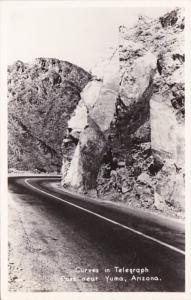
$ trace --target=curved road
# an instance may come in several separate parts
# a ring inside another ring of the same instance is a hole
[[[37,177],[9,177],[9,189],[11,193],[9,204],[9,289],[15,291],[127,291],[184,291],[184,265],[185,261],[184,242],[184,226],[182,222],[134,209],[118,206],[109,202],[99,201],[84,197],[75,196],[58,189],[59,177]]]

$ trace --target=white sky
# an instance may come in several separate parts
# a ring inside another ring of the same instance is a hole
[[[118,26],[123,25],[130,26],[135,23],[139,14],[144,14],[155,17],[160,15],[170,9],[156,7],[156,8],[104,7],[80,7],[46,6],[46,4],[39,6],[35,0],[32,6],[23,4],[11,7],[8,11],[7,30],[7,58],[9,65],[18,59],[26,62],[30,61],[37,57],[52,57],[69,61],[82,67],[88,71],[97,63],[102,55],[107,51],[109,47],[114,46],[117,42]]]

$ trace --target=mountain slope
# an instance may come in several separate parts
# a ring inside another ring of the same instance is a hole
[[[80,94],[83,89],[90,79],[91,75],[82,69],[70,63],[56,59],[39,58],[29,65],[19,61],[8,67],[8,100],[9,120],[8,124],[9,134],[9,168],[20,170],[43,171],[60,171],[62,159],[62,142],[66,132],[67,122],[78,103],[80,99]]]

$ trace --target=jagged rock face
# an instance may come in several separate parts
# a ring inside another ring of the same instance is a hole
[[[62,144],[67,128],[67,122],[80,100],[80,93],[91,78],[91,75],[82,69],[70,63],[54,59],[37,58],[32,64],[26,64],[20,61],[8,67],[8,96],[9,100],[8,104],[9,116],[9,167],[17,170],[60,171],[62,159]]]
[[[138,134],[140,131],[144,132],[140,138],[142,139],[142,142],[148,142],[148,139],[150,139],[150,99],[152,95],[153,91],[153,78],[155,74],[156,70],[156,57],[150,54],[146,54],[141,57],[137,58],[133,63],[125,67],[125,74],[123,71],[123,75],[120,87],[119,96],[119,100],[117,106],[114,136],[119,137],[115,143],[118,148],[121,143],[127,150],[133,142],[133,145],[137,139],[137,142],[139,138]],[[144,130],[148,132],[145,134]]]
[[[120,199],[134,206],[169,211],[174,210],[178,213],[184,209],[184,48],[184,18],[180,9],[176,9],[158,19],[140,18],[136,26],[130,29],[120,26],[119,52],[120,64],[120,74],[121,78],[118,102],[117,103],[115,119],[112,126],[112,150],[118,161],[118,166],[115,171],[110,170],[110,174],[116,172],[115,176],[103,177],[108,165],[103,165],[98,178],[98,191],[101,196],[110,195],[112,200]],[[140,178],[151,178],[146,182]],[[122,162],[125,166],[119,167]]]
[[[105,152],[107,148],[107,141],[112,120],[113,120],[116,109],[116,105],[119,88],[119,59],[116,53],[107,64],[104,70],[103,78],[98,81],[95,79],[87,85],[81,96],[83,96],[73,116],[68,123],[68,125],[71,129],[71,136],[78,130],[79,134],[79,155],[82,159],[77,161],[83,166],[79,168],[79,164],[74,164],[75,156],[63,160],[63,170],[67,169],[67,174],[63,172],[62,184],[75,188],[85,190],[85,191],[95,189],[97,177],[102,161]],[[68,174],[72,173],[72,172],[76,174],[80,170],[79,177],[82,180],[78,180],[76,176],[76,182],[73,180],[68,181]],[[81,118],[81,117],[83,117],[83,122]]]
[[[64,139],[63,144],[63,151],[65,154],[63,158],[62,167],[61,174],[62,172],[62,184],[65,186],[71,186],[79,189],[81,187],[82,189],[82,168],[77,166],[79,165],[72,161],[76,161],[76,155],[73,154],[76,153],[76,147],[78,147],[78,156],[80,156],[80,150],[79,145],[77,146],[78,141],[79,143],[80,134],[88,124],[88,111],[92,109],[99,95],[102,84],[102,81],[92,80],[91,79],[84,89],[81,94],[81,99],[68,122],[68,128],[70,131],[67,139]],[[77,174],[72,180],[72,173]],[[81,160],[78,160],[78,163],[81,164]]]
[[[181,14],[181,10],[177,9],[155,20],[140,17],[136,26],[130,29],[121,26],[118,51],[119,57],[115,56],[119,61],[119,70],[115,67],[118,63],[110,64],[105,76],[101,76],[101,82],[95,79],[86,86],[82,99],[77,108],[73,117],[68,124],[71,129],[71,135],[78,133],[77,142],[78,160],[71,156],[71,163],[65,162],[69,169],[65,177],[63,172],[63,184],[69,173],[79,174],[75,182],[70,177],[69,185],[86,191],[96,189],[99,196],[109,198],[114,201],[123,201],[132,206],[148,208],[161,211],[174,211],[179,212],[184,209],[184,81],[184,36],[183,32],[184,26],[184,19]],[[99,68],[95,71],[100,75]],[[107,60],[103,64],[103,71]],[[81,116],[83,121],[79,122]]]
[[[117,51],[108,63],[104,70],[103,83],[101,87],[99,95],[95,104],[89,112],[90,117],[94,120],[99,127],[102,132],[106,134],[110,128],[111,122],[113,121],[115,112],[116,110],[116,104],[119,91],[119,83],[120,79],[119,72],[119,58],[118,53]]]
[[[126,106],[130,107],[135,104],[139,101],[143,94],[152,82],[153,80],[154,75],[156,71],[157,61],[157,57],[151,53],[144,53],[144,51],[140,57],[135,56],[133,62],[131,63],[125,64],[125,66],[121,65],[121,69],[125,71],[122,75],[121,88],[120,93],[121,99]]]
[[[81,134],[79,142],[80,152],[81,156],[82,170],[82,189],[86,191],[89,190],[95,189],[97,185],[97,182],[96,182],[98,174],[102,161],[103,156],[106,150],[106,140],[105,136],[101,130],[97,123],[88,116],[88,125]]]
[[[76,186],[79,187],[82,185],[82,164],[81,160],[82,160],[80,152],[80,148],[79,145],[77,145],[73,154],[71,164],[66,160],[67,161],[63,161],[62,172],[62,173],[64,177],[64,184],[66,185],[70,185],[74,187]],[[66,168],[66,170],[63,169]],[[75,169],[75,173],[74,171]]]

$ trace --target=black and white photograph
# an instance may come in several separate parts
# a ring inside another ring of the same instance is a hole
[[[83,1],[7,1],[3,11],[7,14],[2,23],[6,31],[6,42],[4,46],[6,71],[6,99],[7,123],[4,128],[7,133],[7,177],[7,197],[3,197],[4,207],[7,207],[7,227],[1,230],[8,233],[4,245],[7,258],[2,274],[7,274],[7,293],[12,295],[12,300],[19,293],[32,294],[34,299],[36,294],[67,293],[65,297],[71,292],[120,292],[127,297],[136,293],[150,299],[147,292],[163,293],[161,297],[169,296],[173,299],[189,299],[186,271],[190,266],[185,261],[187,247],[185,233],[190,205],[187,201],[186,190],[187,174],[185,121],[186,109],[185,91],[186,79],[186,6],[168,4],[148,5],[129,5],[124,1],[115,2]]]

